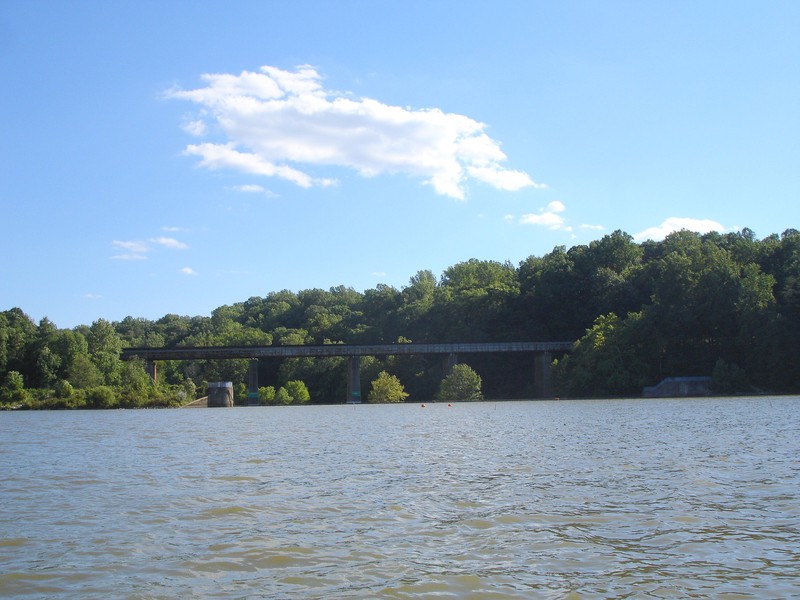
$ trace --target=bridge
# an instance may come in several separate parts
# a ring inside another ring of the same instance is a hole
[[[494,342],[489,343],[419,343],[397,344],[336,344],[292,346],[184,347],[160,348],[124,348],[120,356],[124,360],[139,358],[145,361],[149,373],[155,381],[157,375],[155,361],[164,360],[239,359],[249,359],[248,394],[251,399],[258,399],[258,359],[272,357],[324,357],[339,356],[348,358],[348,381],[346,402],[351,403],[361,403],[360,356],[410,355],[431,354],[444,356],[447,370],[456,364],[458,354],[526,352],[535,354],[534,367],[534,382],[535,396],[544,398],[552,396],[550,374],[551,354],[571,351],[574,342]]]

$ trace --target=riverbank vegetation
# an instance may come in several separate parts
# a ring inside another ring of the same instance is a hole
[[[159,383],[152,383],[140,361],[120,362],[122,347],[220,346],[359,343],[535,341],[576,341],[574,351],[555,360],[554,381],[558,396],[631,396],[669,376],[712,376],[715,389],[722,393],[800,393],[800,232],[792,229],[760,239],[748,228],[734,234],[675,232],[662,241],[638,243],[619,230],[587,245],[556,248],[544,256],[531,256],[517,265],[475,258],[449,267],[439,276],[422,269],[401,289],[381,284],[362,293],[344,285],[326,290],[274,291],[214,310],[210,316],[165,315],[155,321],[131,316],[114,323],[103,320],[63,330],[45,317],[36,324],[18,307],[0,313],[0,406],[46,408],[173,406],[205,393],[205,381],[234,381],[237,401],[246,402],[247,360],[159,362]],[[289,383],[302,382],[311,402],[339,402],[346,397],[346,358],[262,359],[259,380],[287,393],[272,402],[294,402]],[[439,356],[362,357],[361,380],[389,385],[382,373],[395,378],[411,401],[432,399],[439,393],[444,371]],[[479,375],[483,394],[490,399],[532,397],[532,358],[528,355],[459,355]]]

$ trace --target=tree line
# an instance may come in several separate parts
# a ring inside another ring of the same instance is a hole
[[[792,229],[759,240],[749,228],[732,234],[676,232],[659,241],[637,242],[619,230],[587,245],[555,248],[545,256],[530,256],[519,264],[473,259],[449,267],[439,276],[422,269],[401,289],[381,284],[362,293],[343,285],[326,290],[278,291],[215,309],[210,316],[166,315],[154,321],[130,316],[118,322],[98,321],[62,330],[45,317],[36,324],[18,307],[0,313],[0,403],[6,406],[160,406],[178,404],[204,390],[205,381],[233,381],[239,398],[245,397],[247,360],[170,361],[159,364],[159,384],[151,382],[142,363],[119,361],[122,347],[156,347],[248,345],[347,344],[524,341],[576,341],[574,351],[554,361],[555,394],[564,397],[634,396],[669,376],[711,375],[718,393],[800,392],[800,232]],[[296,401],[288,390],[301,381],[311,402],[340,402],[346,395],[346,358],[263,359],[260,364],[260,381],[269,382],[281,404]],[[362,380],[386,387],[388,377],[396,378],[409,401],[429,400],[441,392],[443,369],[439,357],[405,356],[362,357]],[[526,355],[459,355],[481,380],[482,392],[488,398],[532,397],[532,359]]]

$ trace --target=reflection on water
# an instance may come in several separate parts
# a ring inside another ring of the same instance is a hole
[[[406,598],[434,596],[456,598],[579,598],[644,597],[785,598],[800,595],[800,398],[536,402],[378,406],[289,407],[204,410],[0,413],[0,597],[229,598]]]

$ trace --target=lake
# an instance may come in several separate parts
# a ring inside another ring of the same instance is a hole
[[[800,397],[757,398],[459,403],[453,404],[360,405],[121,411],[0,412],[0,598],[611,598],[777,598],[800,597]]]

